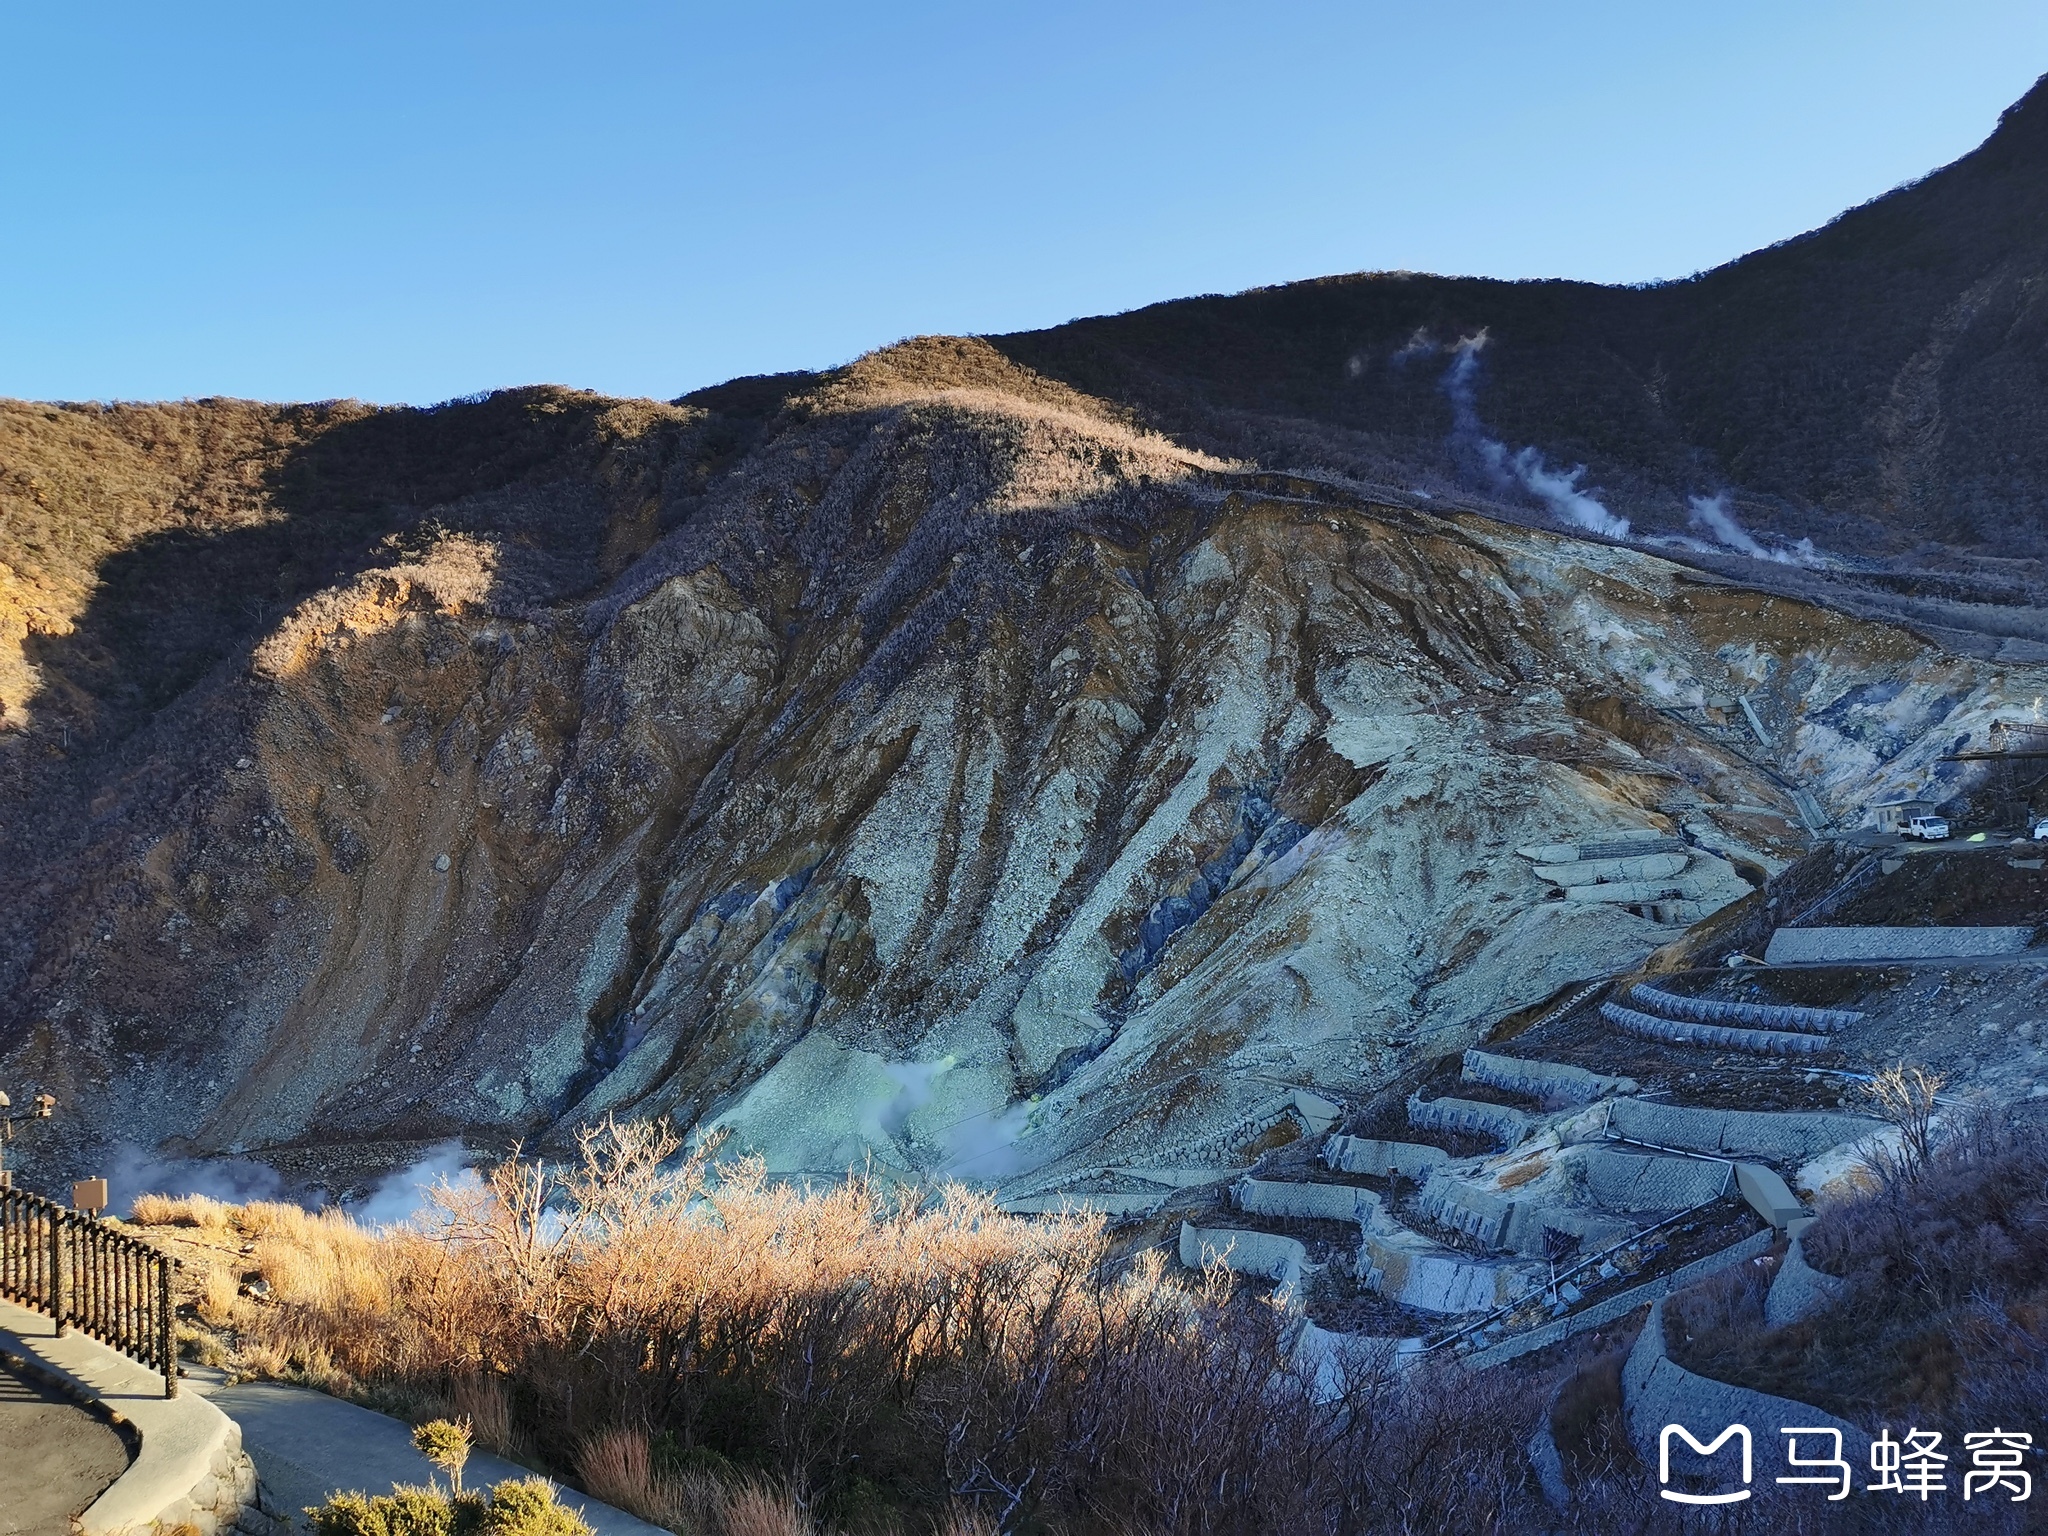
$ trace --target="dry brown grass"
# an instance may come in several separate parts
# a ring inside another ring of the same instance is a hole
[[[1099,1218],[1020,1220],[968,1190],[894,1196],[858,1179],[815,1193],[771,1183],[756,1163],[715,1167],[656,1127],[608,1125],[586,1138],[580,1163],[562,1171],[516,1157],[487,1173],[478,1189],[440,1189],[437,1226],[368,1232],[336,1216],[272,1217],[252,1256],[270,1297],[236,1306],[242,1369],[333,1383],[470,1416],[482,1443],[570,1471],[595,1495],[675,1530],[732,1536],[817,1530],[989,1533],[1027,1528],[1195,1533],[1487,1527],[1521,1496],[1519,1444],[1535,1414],[1518,1385],[1364,1369],[1338,1402],[1321,1402],[1288,1357],[1290,1319],[1264,1302],[1231,1294],[1226,1274],[1177,1275],[1156,1250],[1114,1262]]]
[[[216,1328],[227,1326],[233,1319],[239,1294],[239,1280],[234,1271],[225,1264],[215,1264],[208,1267],[204,1275],[196,1308],[201,1320]]]
[[[719,1513],[719,1528],[723,1536],[817,1536],[817,1526],[797,1501],[785,1492],[760,1485],[747,1485],[736,1490],[728,1497]]]
[[[472,1375],[458,1375],[451,1382],[448,1394],[451,1410],[472,1424],[477,1442],[487,1450],[512,1459],[522,1459],[531,1455],[530,1445],[516,1425],[508,1392],[503,1382],[495,1378]]]
[[[142,1194],[131,1205],[131,1220],[139,1225],[195,1227],[211,1231],[225,1232],[233,1226],[237,1208],[203,1195],[175,1197],[159,1194]]]

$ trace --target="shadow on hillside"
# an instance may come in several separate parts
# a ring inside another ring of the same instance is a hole
[[[102,562],[92,599],[70,634],[43,641],[34,657],[46,680],[44,713],[60,720],[96,754],[114,748],[224,663],[239,662],[302,599],[423,548],[445,530],[484,537],[501,548],[493,606],[517,608],[561,600],[594,589],[607,575],[608,541],[621,514],[647,519],[666,490],[663,474],[680,434],[670,421],[637,438],[621,439],[601,418],[614,403],[602,397],[554,389],[527,389],[429,408],[379,411],[315,427],[265,477],[266,520],[230,520],[217,509],[215,527],[186,525],[150,533]]]

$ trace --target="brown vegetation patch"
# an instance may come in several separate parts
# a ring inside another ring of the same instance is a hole
[[[442,1188],[427,1228],[370,1233],[339,1217],[188,1201],[148,1203],[147,1216],[252,1245],[256,1283],[228,1302],[226,1323],[187,1328],[194,1347],[237,1370],[304,1380],[426,1416],[464,1415],[481,1443],[532,1459],[677,1530],[799,1530],[782,1487],[804,1492],[804,1516],[858,1529],[1145,1531],[1199,1534],[1504,1528],[1526,1504],[1519,1447],[1532,1411],[1519,1381],[1361,1359],[1325,1401],[1289,1360],[1285,1314],[1231,1292],[1223,1271],[1175,1279],[1157,1248],[1113,1262],[1099,1220],[1006,1218],[966,1191],[889,1198],[859,1181],[812,1194],[768,1184],[754,1166],[710,1167],[657,1131],[614,1126],[585,1140],[581,1168],[559,1177],[517,1160],[489,1170],[480,1189]],[[751,1498],[769,1525],[736,1525],[733,1512]]]
[[[1869,1421],[1872,1414],[1991,1422],[2033,1414],[2048,1397],[2048,1126],[2002,1117],[1980,1120],[1936,1147],[1925,1167],[1892,1169],[1868,1195],[1829,1210],[1802,1239],[1809,1262],[1850,1282],[1840,1302],[1810,1322],[1774,1331],[1762,1323],[1763,1278],[1738,1271],[1686,1294],[1669,1332],[1674,1357],[1703,1374],[1817,1405],[1850,1420]]]

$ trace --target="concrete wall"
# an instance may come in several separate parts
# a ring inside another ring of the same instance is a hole
[[[1344,1185],[1272,1181],[1243,1178],[1231,1187],[1236,1206],[1247,1213],[1289,1218],[1363,1221],[1380,1208],[1380,1196],[1372,1191]]]
[[[1589,1197],[1604,1209],[1629,1212],[1673,1212],[1711,1201],[1731,1187],[1731,1171],[1729,1163],[1639,1153],[1604,1147],[1586,1147],[1581,1165]]]
[[[1829,1147],[1866,1138],[1885,1129],[1879,1121],[1833,1112],[1760,1112],[1680,1107],[1631,1099],[1616,1099],[1609,1108],[1609,1127],[1618,1135],[1697,1152],[1801,1163]]]
[[[1795,1055],[1820,1053],[1830,1048],[1827,1036],[1790,1031],[1769,1031],[1673,1020],[1642,1012],[1610,1001],[1600,1005],[1602,1017],[1628,1034],[1669,1043],[1706,1046],[1766,1055]]]
[[[1686,847],[1682,841],[1652,829],[1614,830],[1594,835],[1581,842],[1522,846],[1515,849],[1518,854],[1538,864],[1568,863],[1581,860],[1641,856],[1665,852],[1682,852]]]
[[[1460,1133],[1493,1139],[1505,1147],[1512,1147],[1525,1140],[1532,1130],[1532,1121],[1527,1114],[1511,1107],[1451,1097],[1426,1101],[1412,1095],[1406,1103],[1410,1124],[1419,1128]]]
[[[280,1519],[264,1509],[257,1473],[248,1455],[242,1450],[240,1427],[222,1416],[225,1429],[218,1435],[204,1473],[160,1505],[146,1523],[132,1519],[127,1513],[101,1509],[108,1502],[106,1494],[79,1519],[84,1536],[105,1536],[146,1531],[164,1533],[195,1532],[199,1536],[271,1536],[286,1529]]]
[[[1780,928],[1772,936],[1765,957],[1767,964],[1782,964],[1988,957],[2018,953],[2029,947],[2036,931],[2031,927],[1926,927],[1864,927]]]
[[[1525,1295],[1542,1283],[1548,1269],[1539,1265],[1476,1259],[1436,1243],[1421,1234],[1402,1228],[1369,1228],[1362,1241],[1359,1262],[1360,1278],[1367,1288],[1415,1309],[1444,1314],[1458,1314],[1487,1311]]]
[[[1802,1321],[1825,1310],[1837,1300],[1846,1289],[1847,1281],[1815,1270],[1805,1259],[1800,1238],[1795,1233],[1766,1297],[1764,1318],[1771,1328],[1780,1328]]]
[[[1234,1273],[1274,1280],[1276,1284],[1276,1298],[1298,1306],[1300,1285],[1307,1258],[1304,1246],[1294,1239],[1271,1233],[1225,1229],[1199,1229],[1182,1221],[1177,1252],[1182,1264],[1194,1269],[1218,1262]]]
[[[1427,1183],[1417,1199],[1417,1208],[1431,1220],[1462,1233],[1492,1252],[1509,1251],[1530,1257],[1542,1256],[1546,1229],[1567,1233],[1594,1248],[1603,1247],[1628,1235],[1634,1224],[1534,1200],[1517,1200],[1499,1192],[1439,1173]]]
[[[1583,1104],[1617,1093],[1633,1093],[1639,1087],[1632,1078],[1601,1075],[1572,1065],[1504,1056],[1472,1048],[1464,1053],[1462,1075],[1465,1079],[1559,1104]]]
[[[1712,1024],[1733,1024],[1765,1029],[1827,1033],[1837,1031],[1863,1019],[1861,1011],[1811,1008],[1790,1005],[1750,1003],[1689,997],[1644,983],[1631,987],[1627,1002],[1663,1017]]]
[[[1168,1197],[1165,1191],[1156,1189],[1148,1191],[1131,1191],[1051,1194],[1020,1197],[998,1201],[1000,1209],[1011,1214],[1097,1214],[1120,1216],[1150,1213]]]
[[[1809,1215],[1779,1173],[1765,1166],[1750,1161],[1735,1164],[1735,1187],[1744,1200],[1775,1229],[1786,1230],[1794,1222]]]
[[[1538,1258],[1545,1253],[1545,1230],[1555,1230],[1578,1237],[1582,1254],[1598,1251],[1620,1241],[1637,1228],[1635,1223],[1612,1216],[1589,1213],[1572,1208],[1518,1201],[1514,1207],[1502,1236],[1502,1245],[1509,1251]]]
[[[1498,1365],[1614,1321],[1651,1302],[1767,1252],[1776,1239],[1776,1232],[1763,1231],[1659,1278],[1611,1296],[1564,1317],[1464,1355],[1463,1364],[1476,1371]]]
[[[1420,1353],[1421,1340],[1337,1332],[1321,1328],[1304,1317],[1290,1351],[1297,1366],[1313,1374],[1316,1401],[1329,1402],[1338,1398],[1353,1381],[1393,1368]]]
[[[1760,1490],[1774,1489],[1772,1467],[1783,1467],[1785,1441],[1779,1431],[1786,1426],[1828,1427],[1842,1432],[1843,1456],[1856,1471],[1855,1482],[1864,1482],[1868,1467],[1868,1436],[1857,1427],[1812,1406],[1712,1380],[1679,1367],[1666,1353],[1663,1322],[1664,1300],[1655,1301],[1643,1331],[1623,1368],[1623,1419],[1632,1444],[1654,1477],[1658,1464],[1659,1441],[1663,1425],[1681,1423],[1702,1439],[1709,1439],[1733,1423],[1749,1426],[1755,1449],[1756,1475],[1753,1486]],[[1800,1442],[1803,1456],[1822,1456],[1830,1447],[1825,1437],[1807,1437]],[[1802,1487],[1802,1494],[1823,1494],[1826,1490]]]
[[[190,1391],[165,1399],[161,1377],[75,1329],[61,1338],[51,1336],[47,1318],[0,1299],[0,1348],[22,1360],[34,1375],[80,1401],[104,1406],[125,1421],[138,1437],[140,1449],[125,1471],[77,1518],[81,1536],[140,1536],[144,1533],[186,1532],[190,1536],[272,1536],[285,1528],[264,1503],[255,1466],[242,1448],[241,1428],[212,1403]]]
[[[1554,1438],[1552,1420],[1564,1387],[1569,1377],[1560,1380],[1548,1396],[1526,1449],[1545,1501],[1555,1513],[1566,1513],[1572,1502],[1572,1494],[1560,1453]]]
[[[1515,1202],[1491,1191],[1476,1187],[1458,1179],[1439,1175],[1431,1178],[1417,1198],[1416,1207],[1425,1216],[1441,1225],[1463,1233],[1490,1250],[1502,1248],[1505,1234],[1516,1209]]]
[[[1440,1148],[1430,1145],[1334,1135],[1325,1144],[1322,1154],[1325,1163],[1334,1170],[1376,1177],[1400,1176],[1415,1179],[1426,1178],[1432,1169],[1449,1161],[1449,1154]]]
[[[1634,857],[1586,859],[1554,864],[1539,864],[1533,871],[1538,877],[1557,885],[1575,887],[1610,881],[1663,881],[1682,872],[1687,867],[1688,857],[1682,853],[1660,853]]]
[[[1683,898],[1690,894],[1678,883],[1671,881],[1617,881],[1588,885],[1567,887],[1564,892],[1565,901],[1574,902],[1598,902],[1633,905]]]

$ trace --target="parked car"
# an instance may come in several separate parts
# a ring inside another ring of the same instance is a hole
[[[1905,836],[1931,841],[1947,839],[1951,834],[1950,824],[1945,818],[1931,815],[1911,817],[1904,830]]]
[[[2043,817],[2035,822],[2030,833],[2030,839],[2034,841],[2048,841],[2048,817]]]

